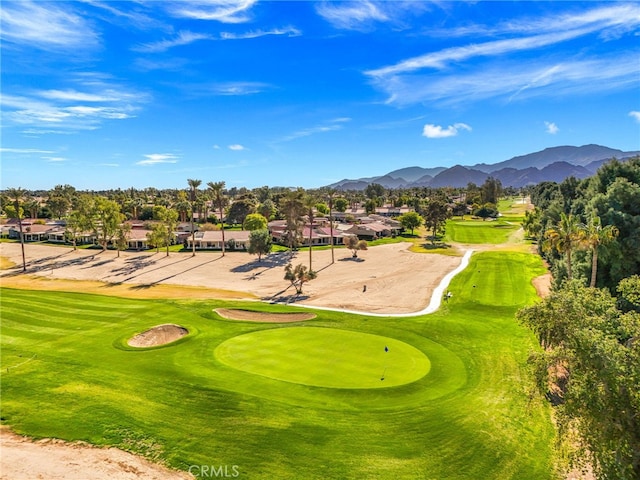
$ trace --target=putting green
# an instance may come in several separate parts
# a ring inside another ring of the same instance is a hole
[[[288,382],[320,387],[357,389],[370,388],[383,388],[407,384],[418,380],[429,372],[431,365],[426,355],[416,348],[404,342],[388,337],[339,329],[316,327],[291,327],[263,330],[237,336],[224,341],[215,350],[215,357],[224,364],[242,371]]]

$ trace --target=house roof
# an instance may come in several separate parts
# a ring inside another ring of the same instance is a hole
[[[195,237],[196,240],[214,242],[222,241],[222,230],[209,230],[207,231],[200,231],[196,232]],[[245,230],[225,230],[225,241],[227,242],[232,239],[236,241],[248,241],[251,231]]]

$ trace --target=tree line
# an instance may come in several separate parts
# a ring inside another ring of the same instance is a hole
[[[553,275],[553,287],[550,295],[538,304],[524,308],[518,312],[518,319],[536,333],[543,350],[530,356],[540,388],[554,403],[560,441],[558,452],[568,452],[564,465],[590,466],[596,478],[627,480],[640,479],[640,156],[623,162],[614,159],[603,165],[594,176],[583,180],[569,178],[560,183],[544,182],[533,187],[530,192],[535,209],[527,213],[523,225],[529,237],[537,240],[539,253],[546,259]]]

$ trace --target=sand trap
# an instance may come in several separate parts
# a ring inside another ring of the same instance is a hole
[[[189,333],[187,329],[178,325],[172,324],[164,324],[152,328],[131,338],[128,342],[128,346],[139,347],[150,347],[164,345],[175,341],[188,334]]]
[[[275,313],[261,312],[238,309],[226,309],[222,308],[213,310],[225,319],[245,321],[269,323],[286,323],[310,320],[316,318],[316,314],[302,312],[294,313]]]

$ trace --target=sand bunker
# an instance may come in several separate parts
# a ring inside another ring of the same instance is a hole
[[[273,313],[253,311],[237,309],[226,309],[222,308],[213,310],[225,319],[257,322],[270,323],[286,323],[310,320],[316,318],[316,314],[303,312],[293,313]]]
[[[131,338],[128,342],[128,346],[139,347],[150,347],[164,345],[175,341],[188,334],[188,330],[185,328],[175,324],[164,324],[152,328]]]

